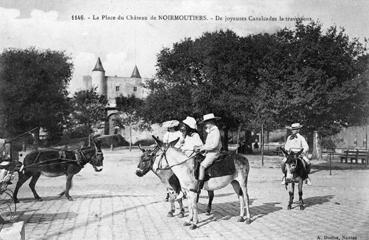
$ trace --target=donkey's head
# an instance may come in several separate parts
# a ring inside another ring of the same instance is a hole
[[[103,158],[104,160],[103,154],[101,148],[101,139],[100,141],[97,137],[93,137],[91,134],[88,138],[88,146],[80,150],[84,154],[84,156],[89,162],[93,167],[96,172],[98,172],[102,171],[103,167]]]
[[[148,150],[143,149],[139,144],[139,148],[142,152],[139,162],[137,166],[136,173],[137,176],[141,177],[143,176],[152,169],[155,159],[157,153],[159,149],[159,147],[157,146],[153,149],[146,149]]]
[[[303,149],[297,152],[291,151],[287,151],[283,148],[281,146],[281,149],[284,154],[286,158],[286,181],[292,181],[296,176],[297,178],[298,169],[302,167],[304,166],[302,166],[300,158],[303,151]]]

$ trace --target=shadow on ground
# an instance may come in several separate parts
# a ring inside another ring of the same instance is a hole
[[[145,195],[125,194],[85,194],[83,195],[72,195],[72,197],[74,200],[83,199],[89,199],[106,198],[125,197],[146,197],[155,196],[153,195]],[[42,201],[46,201],[63,200],[67,200],[65,196],[60,197],[57,195],[55,196],[50,196],[42,197]],[[25,203],[37,201],[33,198],[19,198],[19,200],[21,203]]]
[[[78,216],[78,214],[74,212],[62,212],[60,213],[43,213],[27,214],[23,214],[18,217],[17,221],[23,221],[27,223],[34,223],[49,222],[57,220],[72,219]]]
[[[304,199],[303,198],[304,204],[305,209],[316,205],[321,205],[330,202],[334,197],[334,195],[327,195],[323,196],[319,196],[311,197]],[[292,209],[300,207],[299,206],[299,204],[298,199],[297,201],[295,197],[294,201],[295,200],[292,206]],[[288,203],[287,200],[285,203],[285,204],[287,208]]]
[[[81,227],[85,227],[85,226],[96,222],[101,221],[101,219],[109,218],[115,215],[121,214],[125,212],[135,210],[138,208],[147,207],[154,204],[161,202],[162,201],[152,201],[154,202],[150,202],[143,204],[141,204],[134,206],[107,213],[95,218],[94,220],[89,220],[85,222],[80,223],[75,225],[75,226],[64,229],[63,230],[64,232],[73,231],[73,230]],[[49,239],[60,234],[59,231],[48,235],[41,239]],[[68,213],[71,214],[73,213]],[[64,217],[65,219],[65,214]]]
[[[200,222],[199,226],[203,226],[209,224],[210,222],[222,220],[229,220],[233,217],[239,217],[239,201],[234,201],[236,202],[220,203],[213,204],[213,208],[212,215],[205,219]],[[270,214],[287,208],[288,201],[285,202],[286,207],[284,209],[282,206],[283,203],[279,202],[268,202],[261,205],[255,206],[250,206],[250,211],[252,222],[253,222]],[[304,199],[304,203],[305,209],[316,205],[321,205],[331,201],[334,197],[334,195],[326,195],[324,196],[317,196]],[[206,211],[206,204],[199,204],[199,213],[202,213]],[[298,201],[294,202],[293,208],[298,207]],[[250,205],[254,202],[250,199]]]
[[[229,220],[233,217],[238,217],[240,213],[239,201],[232,202],[222,203],[217,203],[213,204],[212,213],[209,217],[205,219],[200,222],[199,226],[203,226],[210,223],[210,222],[222,220]],[[279,202],[272,202],[264,203],[261,205],[255,206],[251,206],[254,199],[250,199],[250,208],[251,220],[254,221],[267,215],[278,211],[282,209]],[[202,213],[206,211],[206,204],[199,204],[199,213]]]

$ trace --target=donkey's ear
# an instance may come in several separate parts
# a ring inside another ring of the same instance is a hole
[[[287,151],[286,151],[284,147],[280,147],[280,149],[283,153],[285,156],[289,155]]]
[[[159,147],[162,147],[163,144],[162,141],[159,141],[161,140],[153,135],[152,136],[156,143]]]
[[[170,147],[174,147],[176,145],[180,138],[175,139],[177,140],[172,141],[168,144]]]
[[[145,148],[144,150],[141,146],[141,144],[139,144],[138,147],[142,152],[145,152]]]
[[[302,153],[304,149],[301,149],[300,151],[296,153],[296,156],[300,156]]]

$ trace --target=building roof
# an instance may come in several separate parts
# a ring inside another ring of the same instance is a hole
[[[134,69],[132,73],[131,78],[141,78],[140,74],[136,65],[135,65]]]
[[[102,65],[100,58],[98,57],[96,64],[93,70],[91,71],[100,71],[105,72],[105,71]]]

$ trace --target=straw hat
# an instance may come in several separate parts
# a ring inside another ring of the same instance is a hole
[[[168,128],[173,128],[179,125],[179,121],[175,120],[169,120],[171,121],[167,121],[163,123],[163,127]]]
[[[300,123],[293,123],[293,125],[292,123],[290,127],[287,128],[293,130],[297,130],[303,127],[304,126],[300,125]]]
[[[214,114],[212,113],[208,113],[210,114],[207,114],[203,116],[203,120],[200,122],[203,123],[210,120],[217,120],[222,118],[214,116]]]
[[[187,116],[185,120],[182,121],[182,122],[192,129],[195,129],[196,131],[197,127],[196,120],[192,117]]]

